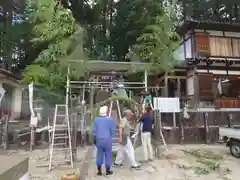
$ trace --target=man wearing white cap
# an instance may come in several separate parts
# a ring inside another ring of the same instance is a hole
[[[105,157],[106,175],[111,175],[113,172],[111,170],[112,147],[112,138],[114,135],[116,131],[116,128],[115,121],[111,119],[107,116],[108,108],[107,106],[104,106],[100,108],[99,116],[94,120],[94,123],[92,131],[92,135],[95,139],[95,144],[97,148],[97,162],[98,175],[102,175],[102,166],[104,161],[104,157]]]
[[[120,166],[124,165],[122,164],[124,160],[124,154],[126,153],[131,163],[131,167],[135,169],[140,167],[137,163],[135,159],[134,147],[130,138],[130,134],[132,127],[130,124],[130,122],[133,116],[134,115],[130,109],[128,109],[124,111],[125,117],[120,120],[120,125],[119,123],[120,131],[120,143],[122,144],[120,150],[118,151],[116,159],[114,165],[116,166]]]

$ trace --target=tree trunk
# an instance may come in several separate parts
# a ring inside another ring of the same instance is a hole
[[[9,2],[8,0],[5,7],[6,9],[5,8],[6,16],[6,21],[5,25],[6,29],[10,29],[12,25],[13,13],[12,14],[13,8],[13,0],[9,0]],[[6,58],[4,63],[4,67],[6,70],[10,70],[11,72],[12,62],[12,42],[6,42],[5,48],[6,54]],[[9,31],[6,31],[6,36],[10,36],[8,35]]]

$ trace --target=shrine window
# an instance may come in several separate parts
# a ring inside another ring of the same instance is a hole
[[[240,56],[240,38],[238,37],[228,37],[211,35],[208,33],[199,33],[199,32],[195,34],[196,50],[196,56],[198,57],[203,56],[203,57],[207,56],[218,57],[228,57],[239,58]]]

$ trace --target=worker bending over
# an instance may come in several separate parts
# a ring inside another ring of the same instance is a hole
[[[112,147],[112,138],[116,132],[116,128],[115,121],[111,119],[107,116],[108,108],[107,106],[104,106],[100,108],[100,114],[94,121],[92,132],[92,136],[93,136],[95,140],[95,144],[97,148],[97,162],[96,160],[98,172],[97,174],[101,176],[102,174],[102,167],[104,159],[105,156],[105,159],[106,175],[110,175],[114,173],[111,170]]]

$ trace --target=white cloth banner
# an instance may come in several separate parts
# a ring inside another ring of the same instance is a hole
[[[31,115],[30,123],[31,127],[32,125],[36,127],[37,126],[37,122],[38,120],[34,111],[33,104],[33,83],[32,83],[28,85],[29,89],[29,104]]]

